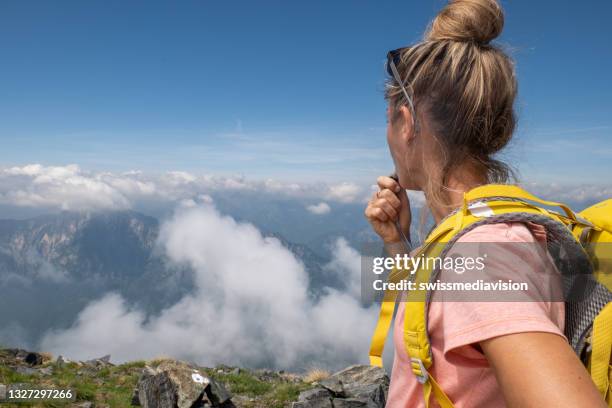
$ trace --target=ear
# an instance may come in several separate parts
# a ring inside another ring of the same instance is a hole
[[[399,114],[401,118],[402,124],[401,132],[402,138],[404,138],[406,142],[411,142],[415,137],[413,116],[407,106],[403,105],[399,108]]]

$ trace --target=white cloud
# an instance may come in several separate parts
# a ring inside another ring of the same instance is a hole
[[[612,186],[583,184],[584,185],[571,185],[555,183],[525,183],[525,188],[542,198],[554,201],[568,203],[582,203],[602,201],[606,199],[612,198]],[[579,207],[573,209],[578,211],[583,209]]]
[[[334,255],[333,259],[323,268],[329,273],[334,274],[340,278],[345,283],[347,292],[356,298],[361,297],[361,256],[358,251],[352,248],[343,237],[336,239],[330,251]]]
[[[253,180],[240,176],[225,176],[198,175],[180,171],[167,172],[160,175],[146,174],[136,170],[120,173],[85,171],[76,165],[58,166],[44,166],[37,163],[20,167],[0,168],[0,204],[36,208],[67,210],[127,209],[134,207],[135,203],[143,201],[166,202],[173,203],[185,200],[198,200],[199,196],[209,197],[212,192],[247,192],[305,199],[323,199],[339,202],[363,202],[365,189],[353,183],[343,183],[335,185],[286,182],[271,179],[263,180]]]
[[[87,175],[76,165],[46,167],[36,164],[22,167],[14,167],[6,169],[0,172],[0,203],[29,207],[47,207],[65,210],[96,209],[104,209],[108,208],[119,209],[129,208],[130,202],[124,194],[101,177]]]
[[[368,198],[364,196],[364,192],[363,188],[354,183],[345,182],[329,186],[327,194],[328,199],[336,201],[345,202],[352,202],[360,200],[362,201]]]
[[[159,243],[172,261],[194,267],[196,291],[147,321],[141,311],[129,308],[119,295],[111,293],[89,304],[80,314],[72,328],[48,332],[42,341],[40,348],[54,353],[82,359],[110,353],[115,361],[149,358],[163,354],[211,365],[218,363],[285,368],[302,368],[308,364],[318,364],[332,368],[338,368],[350,363],[367,362],[368,345],[377,314],[376,305],[365,309],[360,303],[358,293],[354,286],[346,293],[330,290],[316,303],[307,296],[307,275],[301,262],[275,238],[265,237],[253,226],[219,214],[213,206],[205,205],[194,208],[180,208],[172,219],[162,226]],[[348,273],[351,281],[359,280],[355,262],[359,262],[359,254],[342,241],[337,244],[337,256],[327,270],[335,267]]]
[[[361,185],[349,182],[331,184],[286,182],[272,179],[249,179],[243,176],[215,176],[204,174],[194,174],[182,171],[172,171],[160,174],[151,174],[136,170],[120,173],[87,171],[74,164],[63,166],[44,166],[37,163],[18,167],[0,168],[0,204],[18,207],[40,208],[46,210],[83,210],[130,209],[143,202],[174,204],[191,200],[197,203],[210,199],[215,194],[235,193],[266,194],[274,198],[291,198],[322,202],[307,209],[312,212],[322,214],[327,211],[325,206],[329,203],[365,203],[376,189],[375,185]],[[548,198],[576,203],[594,202],[612,197],[612,186],[585,184],[580,185],[531,183],[526,185],[530,191]],[[423,194],[409,190],[408,194],[412,205],[419,207],[426,203]]]
[[[310,212],[317,215],[321,215],[328,214],[331,210],[330,206],[327,203],[323,202],[318,203],[320,204],[313,205],[309,205],[305,208]]]

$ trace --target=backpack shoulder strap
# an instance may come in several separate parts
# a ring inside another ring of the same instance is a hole
[[[574,222],[578,223],[579,221],[575,214],[568,206],[563,203],[545,200],[535,196],[517,185],[509,184],[487,184],[475,188],[469,191],[464,194],[464,207],[466,203],[473,200],[489,197],[502,197],[513,198],[522,200],[535,202],[543,205],[562,208],[566,215],[566,216]]]
[[[610,382],[610,367],[612,347],[612,302],[609,302],[595,319],[593,323],[592,342],[592,350],[589,365],[589,370],[593,381],[603,397],[608,403],[612,404],[612,385]]]

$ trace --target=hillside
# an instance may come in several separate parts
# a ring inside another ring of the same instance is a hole
[[[188,362],[162,358],[146,361],[140,360],[118,365],[112,363],[109,356],[86,361],[69,361],[60,356],[56,358],[46,353],[31,352],[20,349],[0,349],[0,403],[4,391],[19,384],[39,388],[73,388],[76,400],[69,402],[37,402],[3,403],[3,407],[21,406],[44,407],[114,408],[140,406],[150,408],[229,407],[248,408],[297,408],[384,407],[389,380],[383,369],[369,366],[352,366],[333,374],[320,370],[312,370],[307,373],[291,373],[263,369],[253,370],[229,366],[204,367]]]

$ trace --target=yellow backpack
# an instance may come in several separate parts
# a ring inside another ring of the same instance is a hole
[[[610,362],[612,341],[612,199],[605,200],[588,208],[577,214],[564,204],[542,200],[515,185],[499,185],[491,184],[477,187],[465,193],[461,208],[444,219],[433,229],[414,256],[443,257],[457,239],[466,232],[480,225],[504,222],[530,222],[542,225],[546,228],[549,242],[560,244],[569,256],[570,262],[564,266],[583,271],[580,285],[584,285],[585,271],[589,287],[584,298],[577,301],[566,301],[565,334],[574,350],[586,366],[594,383],[607,403],[612,408],[612,367]],[[452,408],[453,404],[428,371],[433,363],[427,325],[427,315],[431,294],[425,291],[411,290],[405,292],[404,343],[412,364],[412,371],[423,386],[425,406],[429,407],[431,393],[442,408]],[[371,343],[370,352],[370,364],[382,367],[382,353],[397,301],[398,291],[386,291],[382,300],[379,318]],[[423,263],[419,269],[411,273],[416,287],[422,282],[434,282],[439,272]],[[389,275],[389,282],[397,282],[408,277],[411,271],[395,267]],[[487,215],[473,209],[482,207],[483,203],[487,209]],[[563,213],[547,209],[543,206],[561,208]]]

